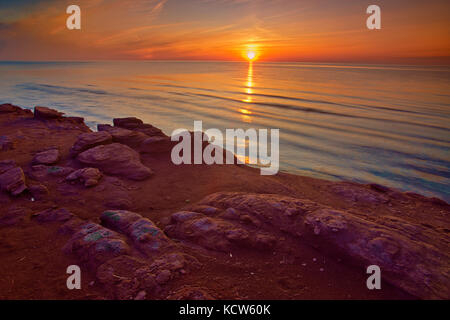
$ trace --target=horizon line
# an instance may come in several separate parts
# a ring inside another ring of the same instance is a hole
[[[249,63],[261,64],[278,63],[280,64],[295,63],[324,64],[344,64],[367,65],[371,65],[380,66],[385,65],[408,66],[433,66],[450,67],[450,63],[446,64],[438,63],[423,63],[391,62],[388,61],[384,62],[352,61],[332,60],[317,61],[303,60],[291,60],[279,61],[263,60],[257,61],[233,60],[207,59],[65,59],[43,60],[20,60],[6,59],[4,60],[0,58],[0,62],[22,63],[27,62],[33,63],[68,62],[76,62],[80,63],[85,62],[215,62],[238,63],[248,64]]]

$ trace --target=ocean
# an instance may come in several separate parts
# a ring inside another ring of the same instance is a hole
[[[203,120],[203,128],[280,129],[280,167],[281,171],[331,180],[346,180],[364,183],[377,183],[399,189],[450,200],[450,66],[411,66],[256,62],[251,64],[243,62],[131,61],[86,62],[0,62],[0,103],[10,103],[29,108],[39,105],[57,109],[69,115],[84,117],[88,125],[94,129],[98,123],[112,123],[112,118],[135,116],[162,129],[168,136],[177,128],[193,129],[193,120]]]

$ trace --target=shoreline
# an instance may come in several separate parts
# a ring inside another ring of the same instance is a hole
[[[20,283],[27,283],[38,269],[46,274],[30,288],[0,283],[1,298],[114,299],[142,298],[147,299],[313,299],[320,298],[343,299],[448,299],[450,286],[448,242],[450,204],[440,199],[392,189],[380,185],[328,181],[281,172],[274,176],[259,176],[259,169],[241,165],[173,165],[170,161],[171,140],[160,130],[135,118],[114,119],[114,125],[99,125],[97,133],[90,130],[80,117],[64,117],[62,113],[46,108],[24,109],[8,104],[0,105],[0,184],[2,188],[0,203],[5,209],[0,218],[0,231],[4,264],[0,271]],[[83,273],[83,290],[68,291],[65,287],[65,267],[70,263],[81,264]],[[367,290],[365,268],[371,264],[379,264],[383,272],[383,290]],[[106,248],[99,254],[89,241],[81,241],[79,237],[88,223],[102,236],[93,242]],[[112,278],[109,270],[123,278],[119,283]],[[45,261],[55,261],[50,267]]]

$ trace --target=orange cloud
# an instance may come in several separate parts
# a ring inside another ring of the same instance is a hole
[[[269,1],[261,0],[221,0],[217,1],[199,0],[186,1],[174,0],[79,0],[79,5],[82,9],[82,31],[69,31],[65,27],[67,1],[47,0],[36,6],[27,14],[18,11],[15,19],[9,18],[0,25],[0,59],[46,60],[113,59],[191,59],[240,60],[249,46],[258,47],[259,60],[274,61],[334,61],[407,62],[428,60],[438,62],[450,62],[450,30],[447,13],[450,8],[448,2],[437,0],[433,5],[417,1],[398,1],[404,5],[382,2],[382,31],[369,31],[365,26],[365,8],[359,1],[351,0],[345,2],[329,0],[304,1],[284,0]],[[8,8],[9,17],[14,16],[13,8]]]

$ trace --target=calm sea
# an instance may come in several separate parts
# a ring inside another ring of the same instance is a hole
[[[270,63],[208,62],[177,62],[153,61],[149,62],[0,62],[0,103],[8,102],[24,107],[43,105],[58,109],[70,115],[84,117],[93,129],[99,123],[111,123],[113,117],[135,116],[162,129],[169,135],[176,128],[193,129],[193,120],[202,120],[204,129],[211,128],[280,128],[280,156],[281,170],[294,173],[333,180],[349,180],[361,182],[372,182],[450,200],[450,67],[350,65],[293,63]]]

